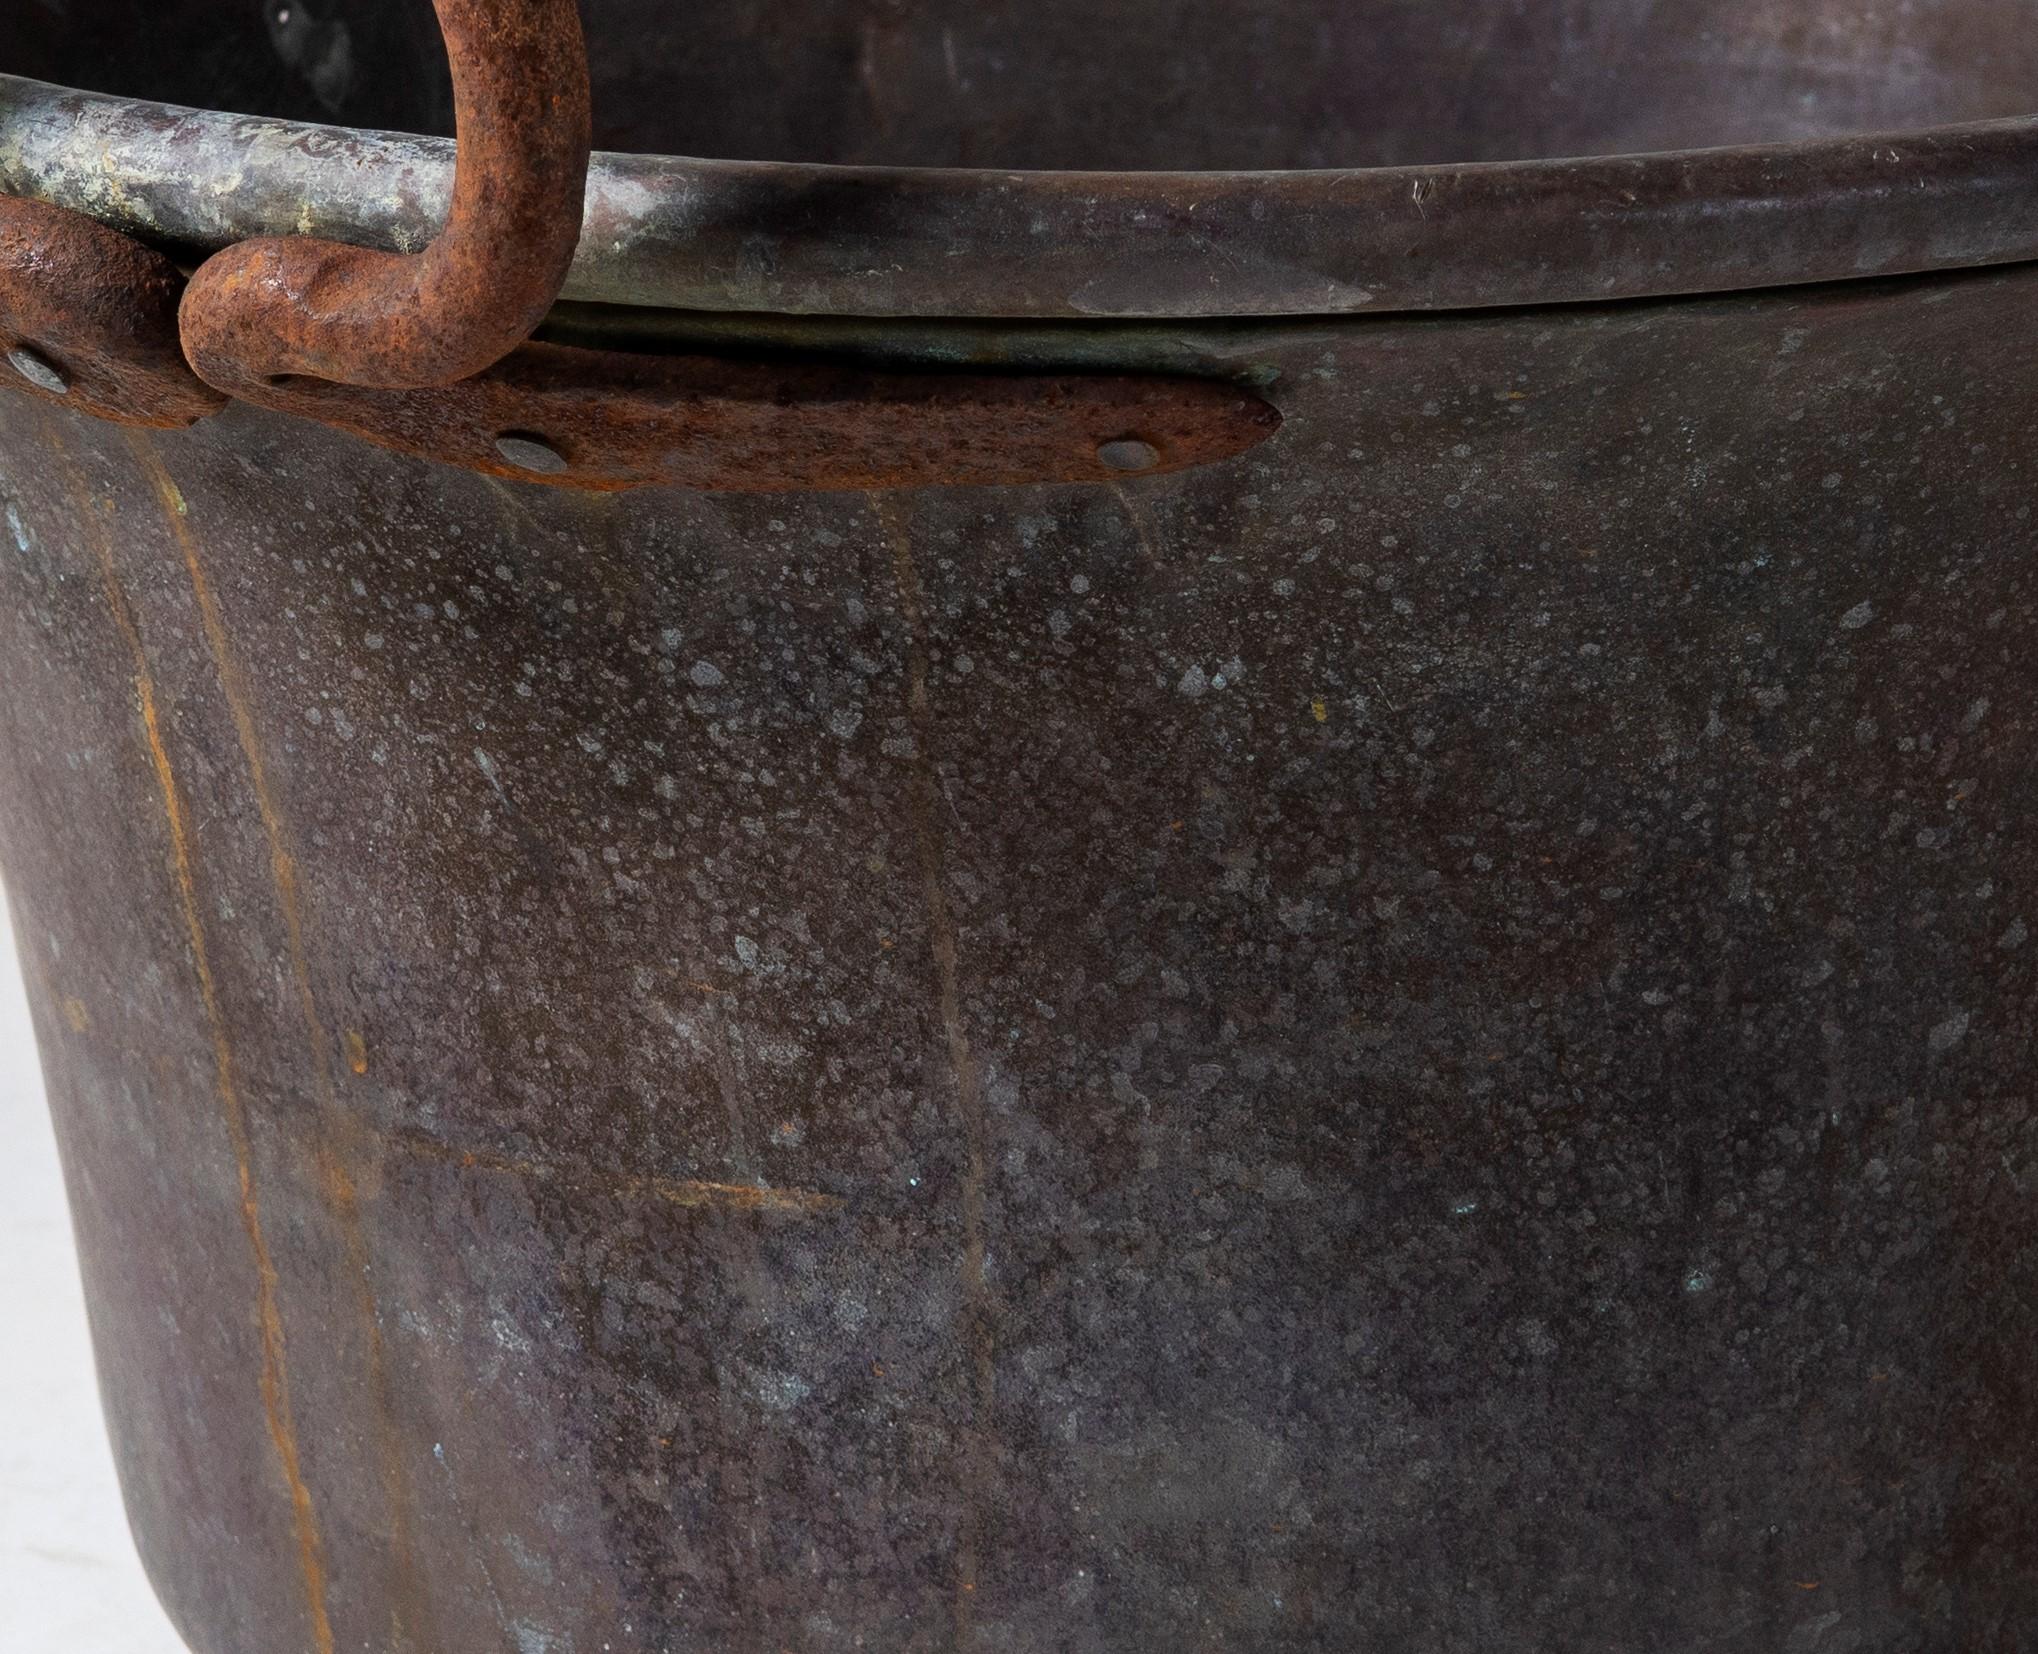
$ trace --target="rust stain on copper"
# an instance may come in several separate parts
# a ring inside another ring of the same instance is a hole
[[[1148,518],[1128,489],[1122,483],[1113,485],[1112,491],[1133,527],[1142,562],[1151,570],[1159,570],[1163,565],[1156,552]]]
[[[526,1179],[589,1188],[621,1198],[648,1198],[680,1208],[709,1208],[807,1214],[833,1211],[845,1205],[842,1197],[809,1190],[703,1180],[679,1180],[643,1175],[609,1173],[596,1168],[567,1166],[517,1158],[486,1150],[451,1146],[414,1132],[391,1132],[386,1141],[415,1158]]]
[[[749,1581],[737,1602],[738,1622],[731,1640],[734,1647],[763,1654],[769,1637],[761,1489],[769,1485],[774,1445],[768,1435],[747,1427],[736,1377],[727,1364],[717,1362],[713,1380],[722,1448],[724,1496],[744,1517],[731,1525],[725,1543],[738,1575]],[[727,1159],[746,1183],[755,1183],[757,1175],[749,1144],[749,1096],[739,1069],[727,1008],[710,1000],[708,1011],[713,1030],[713,1066],[728,1133]],[[726,1212],[715,1212],[712,1224],[722,1268],[748,1301],[752,1325],[768,1287],[754,1225],[733,1223]]]
[[[248,1118],[199,908],[188,812],[161,729],[154,678],[136,621],[119,579],[103,518],[87,507],[97,526],[92,536],[112,617],[133,658],[134,684],[143,730],[168,830],[179,907],[213,1047],[216,1084],[222,1116],[236,1164],[241,1220],[257,1279],[257,1311],[261,1348],[260,1387],[269,1434],[288,1493],[316,1654],[334,1654],[334,1640],[327,1607],[327,1584],[312,1494],[304,1478],[290,1395],[285,1334],[278,1295],[278,1275],[263,1227]]]
[[[359,1133],[339,1104],[334,1084],[330,1035],[319,1011],[308,962],[297,861],[273,793],[249,693],[204,567],[187,500],[145,434],[136,430],[128,436],[182,556],[220,688],[232,718],[264,832],[324,1128],[316,1146],[328,1207],[340,1230],[362,1330],[380,1473],[391,1524],[390,1552],[396,1587],[391,1608],[400,1642],[410,1632],[430,1642],[431,1616],[414,1555],[411,1491],[395,1424],[395,1410],[358,1193],[348,1163],[348,1145]]]
[[[976,1494],[992,1473],[991,1431],[995,1397],[996,1305],[985,1275],[985,1237],[989,1159],[988,1122],[980,1069],[962,1017],[958,933],[948,895],[946,858],[940,825],[940,787],[932,753],[932,716],[924,595],[905,522],[891,501],[874,495],[871,504],[889,546],[900,611],[907,628],[907,699],[914,746],[910,795],[937,990],[937,1007],[953,1082],[963,1143],[964,1173],[962,1186],[964,1341],[971,1365],[971,1417],[962,1469],[964,1507],[958,1535],[957,1574],[952,1606],[956,1646],[966,1649],[973,1638],[976,1611],[974,1599],[984,1548],[982,1508]]]
[[[250,778],[251,790],[268,844],[271,868],[285,927],[294,980],[322,1097],[331,1102],[332,1086],[329,1041],[315,1004],[306,955],[296,864],[275,805],[245,683],[234,660],[226,628],[203,568],[186,501],[144,433],[130,432],[130,443],[162,507],[163,516],[180,550],[223,697],[227,703]]]

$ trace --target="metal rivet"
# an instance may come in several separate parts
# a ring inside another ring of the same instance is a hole
[[[1099,445],[1096,451],[1098,460],[1106,467],[1117,471],[1134,472],[1148,470],[1159,462],[1160,454],[1156,447],[1147,441],[1134,437],[1125,437],[1107,441]]]
[[[66,395],[70,388],[69,380],[60,368],[27,345],[21,345],[7,351],[7,361],[23,379],[43,390],[56,395]]]
[[[554,448],[541,438],[528,433],[513,433],[499,435],[494,443],[498,453],[513,466],[536,474],[555,475],[569,470],[569,462]]]

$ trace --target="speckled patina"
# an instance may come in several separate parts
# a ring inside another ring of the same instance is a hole
[[[244,408],[180,435],[133,437],[27,402],[0,424],[6,775],[0,832],[70,1166],[121,1460],[145,1552],[200,1649],[1156,1648],[1628,1648],[2015,1649],[2038,1601],[2033,1182],[2034,441],[2030,274],[1766,298],[1303,329],[1206,343],[1278,372],[1287,429],[1259,458],[1119,489],[774,498],[574,497],[432,468]]]

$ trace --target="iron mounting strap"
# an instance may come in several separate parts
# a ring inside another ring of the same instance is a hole
[[[195,377],[178,346],[177,307],[183,279],[170,259],[81,213],[37,201],[0,195],[0,356],[6,364],[0,375],[13,389],[71,406],[106,420],[159,428],[186,426],[223,406],[227,398]]]

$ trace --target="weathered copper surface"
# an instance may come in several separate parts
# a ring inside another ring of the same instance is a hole
[[[1786,150],[1470,175],[1489,200],[1446,264],[1527,227],[1479,313],[1184,323],[1162,285],[1138,325],[1069,319],[1071,257],[1040,251],[1043,325],[969,318],[1025,285],[1011,240],[948,240],[952,263],[864,280],[806,246],[864,213],[878,248],[924,247],[912,211],[998,226],[991,178],[744,176],[648,162],[632,223],[698,221],[702,247],[752,249],[729,293],[828,294],[831,316],[556,310],[537,347],[744,355],[770,371],[1187,374],[1254,389],[1284,420],[1274,440],[1206,466],[1106,485],[753,494],[555,489],[444,466],[247,404],[168,435],[120,430],[49,399],[0,397],[0,842],[70,1183],[117,1459],[151,1577],[199,1654],[664,1654],[709,1651],[2023,1654],[2038,1623],[2038,1114],[2038,719],[2038,264],[1693,298],[1722,269],[1850,273],[2014,255],[2025,126],[1849,139],[2024,110],[2038,36],[1989,0],[1235,5],[886,5],[591,3],[609,137],[817,161],[1350,163],[1806,137]],[[115,40],[102,86],[341,119],[433,107],[435,73],[361,75],[421,6],[291,4],[290,19],[159,0],[145,40],[127,0],[34,1],[10,62],[66,74]],[[1289,237],[1350,175],[1211,181],[1238,213],[1181,278],[1224,315],[1320,280]],[[1182,225],[1178,179],[1013,183],[1120,278]],[[1634,240],[1583,182],[1621,175],[1692,201]],[[1584,296],[1581,237],[1617,294],[1656,281],[1674,300],[1527,307]],[[350,208],[407,233],[431,215],[368,182]],[[1426,246],[1398,216],[1337,269]],[[669,243],[658,292],[715,292]],[[327,139],[250,126],[249,158]]]
[[[164,429],[187,425],[224,405],[225,398],[195,378],[181,353],[177,331],[177,306],[183,280],[168,258],[80,213],[0,194],[0,390],[63,400],[101,418]]]
[[[1111,492],[581,496],[439,469],[247,408],[146,443],[25,400],[0,425],[6,513],[0,833],[72,1178],[119,1453],[145,1552],[178,1621],[206,1654],[336,1649],[997,1648],[1684,1648],[2017,1649],[2038,1605],[2038,1247],[2030,1220],[2038,624],[2030,560],[2038,367],[2031,272],[1759,298],[1269,331],[1233,364],[1280,370],[1280,448]]]

